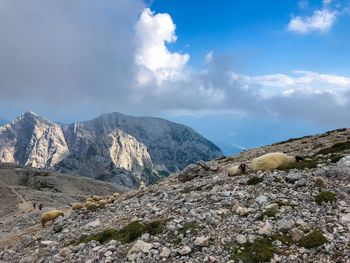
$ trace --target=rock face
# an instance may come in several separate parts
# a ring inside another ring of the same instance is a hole
[[[0,162],[17,163],[21,165],[26,165],[38,168],[51,168],[65,158],[69,153],[63,132],[60,126],[32,113],[29,112],[22,115],[12,122],[4,126],[0,127]]]
[[[127,116],[117,113],[105,114],[91,121],[79,122],[68,125],[59,125],[51,122],[31,112],[23,114],[14,121],[0,128],[0,162],[15,163],[40,168],[53,169],[67,173],[86,176],[130,187],[137,187],[141,181],[147,184],[153,183],[163,176],[183,169],[189,164],[202,160],[207,161],[222,156],[222,150],[188,127],[161,119],[145,117],[140,118]]]

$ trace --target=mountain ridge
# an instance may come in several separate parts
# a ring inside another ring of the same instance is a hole
[[[58,171],[96,178],[130,187],[135,187],[142,181],[147,184],[151,184],[163,176],[183,169],[188,164],[202,160],[206,161],[222,156],[221,150],[211,142],[189,127],[160,118],[144,117],[134,117],[115,112],[101,115],[91,120],[60,125],[32,112],[27,112],[22,114],[13,121],[0,127],[0,162],[10,162],[40,168],[53,169]]]

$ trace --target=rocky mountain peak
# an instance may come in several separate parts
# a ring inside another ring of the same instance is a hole
[[[38,125],[42,124],[47,125],[57,125],[47,119],[31,111],[29,111],[22,114],[14,120],[11,124],[15,124],[20,125],[20,124],[24,125],[28,124],[27,125],[31,124],[32,125]]]
[[[181,170],[190,163],[202,160],[208,160],[222,156],[221,150],[209,141],[188,127],[161,119],[148,117],[134,117],[116,113],[104,114],[90,121],[78,122],[66,125],[58,125],[32,112],[26,112],[9,124],[0,128],[0,162],[11,162],[38,168],[46,168],[53,169],[68,173],[96,178],[106,181],[131,187],[135,187],[142,181],[147,184],[153,183],[162,176]]]

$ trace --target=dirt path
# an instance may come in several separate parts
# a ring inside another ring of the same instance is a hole
[[[28,201],[24,198],[22,194],[21,194],[12,186],[8,186],[10,190],[14,193],[21,202],[18,204],[18,208],[22,211],[28,212],[33,210],[33,203],[29,201]]]

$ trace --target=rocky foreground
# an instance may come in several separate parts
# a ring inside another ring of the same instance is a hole
[[[342,129],[321,135],[306,137],[248,151],[236,156],[193,165],[180,174],[181,182],[178,175],[170,176],[157,184],[138,191],[134,191],[121,195],[117,202],[97,211],[78,210],[61,219],[57,219],[53,225],[22,236],[15,245],[4,246],[0,253],[0,261],[9,262],[181,262],[350,262],[350,129]],[[252,173],[231,177],[227,177],[227,170],[230,166],[242,163],[249,164],[251,159],[262,154],[274,151],[280,151],[307,157],[304,161],[280,170]],[[22,226],[26,224],[25,217],[17,222]]]

